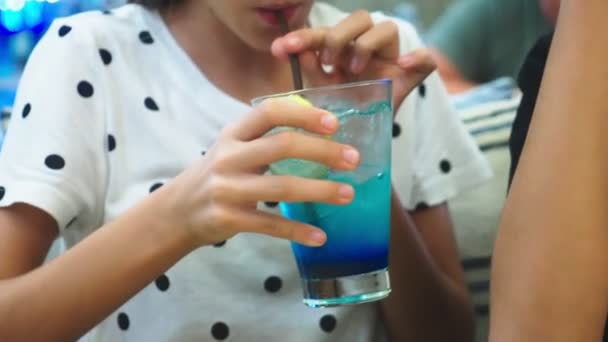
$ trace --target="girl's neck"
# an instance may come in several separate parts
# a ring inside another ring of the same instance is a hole
[[[262,95],[290,90],[291,85],[289,65],[274,58],[269,51],[256,50],[244,42],[217,18],[205,4],[205,1],[188,1],[188,5],[166,11],[162,16],[175,39],[205,76],[209,80],[220,89],[230,95],[244,102],[248,103],[251,98]]]

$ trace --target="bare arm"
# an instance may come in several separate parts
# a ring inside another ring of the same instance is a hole
[[[0,341],[74,341],[113,311],[117,307],[139,291],[188,252],[194,245],[163,221],[161,216],[151,215],[147,203],[129,212],[120,219],[104,227],[69,251],[49,264],[30,272],[42,262],[50,244],[57,231],[55,222],[49,215],[31,206],[21,205],[0,210],[0,237],[2,252],[0,265],[0,286]],[[10,244],[9,254],[5,248]],[[108,282],[114,285],[107,287]]]
[[[472,306],[466,287],[463,271],[461,267],[448,209],[445,204],[415,213],[411,215],[404,210],[397,196],[393,194],[392,205],[392,221],[390,267],[391,280],[393,291],[387,300],[383,301],[382,309],[391,341],[422,341],[429,342],[438,341],[469,342],[474,340],[474,318]]]
[[[601,0],[578,1],[564,0],[557,29],[527,140],[503,215],[496,246],[492,278],[492,307],[490,340],[494,342],[511,341],[600,341],[608,309],[608,211],[606,207],[608,203],[608,103],[605,98],[608,93],[608,23],[606,17],[608,2]]]

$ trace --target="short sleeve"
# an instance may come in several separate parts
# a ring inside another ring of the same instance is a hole
[[[455,112],[445,88],[436,71],[428,77],[417,89],[413,91],[397,110],[393,134],[395,138],[393,145],[394,153],[394,163],[410,165],[395,165],[394,169],[403,174],[397,174],[393,177],[398,181],[395,185],[404,205],[409,209],[440,204],[467,189],[480,184],[492,177],[492,171],[487,161]],[[403,54],[423,46],[418,35],[410,24],[396,20],[400,30],[401,50]],[[409,177],[408,181],[402,180]],[[407,153],[409,157],[403,157]]]
[[[429,44],[443,53],[459,70],[465,78],[479,82],[487,81],[484,70],[488,70],[486,65],[489,61],[487,50],[490,46],[486,36],[493,30],[490,20],[497,20],[492,11],[495,1],[491,0],[464,0],[456,2],[439,18],[431,29],[428,38]]]
[[[423,97],[420,88],[414,117],[416,134],[414,157],[414,176],[412,196],[408,204],[408,208],[413,208],[421,204],[433,205],[442,203],[463,191],[474,186],[478,185],[492,177],[492,171],[487,161],[453,109],[445,89],[437,74],[433,74],[420,86],[425,88]]]
[[[53,23],[28,60],[20,82],[10,122],[0,158],[0,206],[8,206],[15,203],[27,203],[46,211],[56,220],[60,230],[81,216],[91,217],[99,214],[99,207],[103,202],[106,167],[104,149],[107,145],[107,140],[104,136],[104,90],[101,82],[104,65],[91,33],[83,25],[65,20],[58,20]]]

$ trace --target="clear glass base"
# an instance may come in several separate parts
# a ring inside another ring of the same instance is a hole
[[[329,279],[303,279],[304,300],[303,301],[307,306],[315,308],[340,306],[345,305],[352,305],[377,301],[386,298],[391,293],[389,274],[387,269],[384,269],[370,273],[352,276]]]

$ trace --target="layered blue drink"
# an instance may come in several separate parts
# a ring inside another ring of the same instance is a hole
[[[331,180],[347,183],[353,186],[356,196],[353,202],[347,206],[337,206],[315,203],[281,203],[281,210],[284,216],[322,228],[327,235],[327,242],[324,246],[316,248],[307,247],[296,243],[292,245],[301,276],[305,279],[328,279],[370,273],[388,268],[388,247],[390,228],[390,172],[387,166],[371,178],[361,183],[351,178],[343,176],[330,177]]]
[[[391,180],[391,151],[393,114],[391,103],[390,80],[381,80],[333,87],[309,89],[297,92],[297,102],[303,101],[335,113],[340,123],[340,129],[334,135],[326,138],[355,147],[361,155],[360,165],[353,171],[345,172],[331,169],[324,165],[309,161],[289,158],[273,164],[269,167],[274,174],[291,175],[317,179],[324,179],[350,184],[355,190],[355,199],[349,205],[333,205],[321,203],[279,203],[284,217],[314,225],[324,230],[327,236],[326,245],[319,247],[308,247],[295,243],[291,244],[302,280],[304,292],[304,303],[313,307],[321,307],[362,303],[385,298],[390,292],[388,273],[388,261],[390,234]]]

